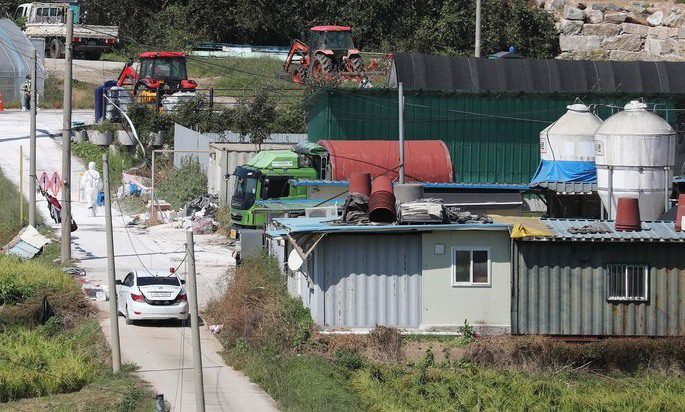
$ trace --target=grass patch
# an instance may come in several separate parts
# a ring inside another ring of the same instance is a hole
[[[39,107],[43,109],[61,109],[63,105],[64,87],[64,79],[56,76],[50,76],[45,80],[44,89],[44,94],[43,98],[39,100]],[[72,101],[73,109],[89,109],[94,107],[94,93],[97,86],[86,82],[82,82],[77,80],[73,80]]]
[[[149,404],[152,396],[143,383],[133,375],[111,376],[110,369],[109,348],[99,326],[97,319],[93,316],[95,309],[82,293],[77,282],[53,264],[36,260],[23,262],[11,257],[0,256],[0,402],[11,402],[0,407],[15,410],[133,410]],[[92,399],[103,399],[101,404]]]
[[[4,193],[0,198],[0,209],[2,212],[0,215],[0,246],[4,246],[21,230],[22,226],[20,222],[20,213],[19,192],[16,186],[0,172],[0,193]],[[24,206],[24,223],[28,223],[28,200],[22,199]]]
[[[586,344],[569,344],[542,337],[505,337],[471,342],[444,336],[400,336],[397,330],[379,326],[368,335],[324,335],[316,333],[309,314],[299,300],[291,298],[286,291],[285,280],[273,259],[261,257],[248,259],[236,269],[225,296],[210,305],[207,315],[209,321],[225,325],[220,337],[225,348],[224,356],[229,364],[243,371],[273,397],[283,410],[432,410],[684,410],[685,402],[682,392],[685,388],[685,339],[615,339]]]
[[[361,410],[361,400],[349,385],[348,374],[345,369],[324,358],[310,355],[292,356],[279,356],[250,349],[246,346],[240,346],[225,352],[225,358],[229,364],[243,371],[251,380],[259,385],[277,401],[280,408],[287,411],[348,411]]]
[[[454,367],[427,364],[409,369],[393,365],[377,365],[357,372],[352,379],[352,385],[364,401],[364,406],[370,410],[597,410],[682,410],[685,405],[685,397],[678,395],[685,387],[685,380],[661,375],[651,375],[624,377],[605,377],[567,374],[561,375],[546,374],[528,375],[524,373],[492,371],[467,364]]]
[[[55,267],[47,266],[39,262],[31,261],[25,262],[13,257],[0,255],[0,305],[22,303],[28,299],[36,296],[48,294],[59,294],[71,291],[78,290],[77,286],[69,276]]]

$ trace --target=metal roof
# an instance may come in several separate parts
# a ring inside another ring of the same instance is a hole
[[[550,59],[494,59],[466,57],[437,56],[413,53],[398,53],[394,55],[389,85],[396,88],[398,82],[402,82],[405,89],[474,91],[509,92],[567,93],[628,93],[648,95],[653,94],[685,94],[685,81],[681,75],[685,68],[685,63],[656,61],[651,62],[641,61],[622,62],[618,61],[582,61]]]
[[[494,190],[517,191],[525,191],[529,189],[529,185],[513,184],[481,184],[459,183],[421,183],[425,189],[456,189],[479,190]],[[348,181],[319,180],[297,179],[291,179],[289,183],[293,186],[327,186],[346,187],[349,185]]]
[[[615,221],[582,219],[540,219],[553,233],[552,238],[527,238],[523,240],[551,241],[588,241],[631,242],[685,242],[685,232],[676,232],[674,226],[674,222],[664,221],[650,221],[642,222],[642,230],[633,232],[615,230]],[[571,233],[568,229],[577,228],[597,223],[602,223],[610,230],[606,233]]]
[[[286,229],[290,233],[372,233],[405,232],[448,231],[473,230],[495,230],[509,231],[510,226],[506,224],[437,224],[419,225],[377,224],[359,225],[340,223],[334,222],[339,218],[325,218],[321,217],[315,218],[308,218],[301,217],[297,218],[290,218],[274,219],[274,224],[279,227]]]
[[[597,183],[577,182],[541,182],[531,185],[531,189],[540,188],[548,189],[557,193],[558,194],[591,194],[597,192]]]

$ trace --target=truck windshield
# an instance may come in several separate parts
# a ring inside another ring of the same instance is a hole
[[[257,182],[257,178],[245,177],[238,177],[238,181],[236,182],[236,186],[235,195],[240,197],[255,196],[256,192]]]
[[[186,79],[187,76],[186,71],[186,67],[183,61],[179,59],[159,58],[157,59],[144,59],[141,63],[140,74],[142,78],[166,79],[179,80]]]
[[[260,173],[257,171],[242,167],[238,167],[233,174],[235,177],[235,187],[233,195],[231,199],[231,208],[239,210],[248,210],[254,203],[257,196],[257,189]]]

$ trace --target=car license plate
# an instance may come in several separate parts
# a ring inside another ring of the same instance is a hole
[[[237,230],[235,229],[231,229],[229,235],[231,239],[237,239]]]
[[[160,298],[167,298],[171,296],[171,294],[167,292],[152,292],[150,293],[151,297]]]

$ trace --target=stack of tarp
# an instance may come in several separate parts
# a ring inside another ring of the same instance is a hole
[[[23,259],[31,259],[42,251],[43,247],[52,242],[49,239],[42,235],[32,226],[27,226],[20,231],[18,235],[13,238],[3,249],[3,252],[8,255],[13,255]]]

